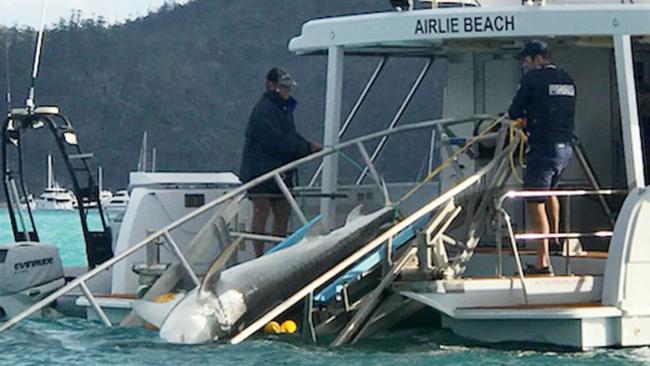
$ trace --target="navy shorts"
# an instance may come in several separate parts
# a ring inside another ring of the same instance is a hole
[[[531,145],[526,155],[526,167],[524,177],[524,188],[529,189],[548,190],[556,187],[559,182],[560,176],[569,163],[573,154],[573,150],[570,143],[555,143],[551,144],[543,144]]]

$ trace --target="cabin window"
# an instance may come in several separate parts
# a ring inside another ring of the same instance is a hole
[[[6,259],[7,251],[8,250],[0,250],[0,263],[4,263]]]
[[[203,194],[186,194],[185,197],[185,207],[188,208],[195,208],[203,206],[205,203],[205,195]]]

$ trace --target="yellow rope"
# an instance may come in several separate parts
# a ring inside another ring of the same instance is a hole
[[[509,126],[509,141],[513,141],[515,134],[519,134],[520,138],[519,147],[519,163],[522,168],[525,164],[525,146],[527,138],[526,134],[520,129],[521,125],[522,124],[520,120],[517,120],[512,122]],[[523,180],[517,172],[517,168],[515,162],[514,154],[510,154],[509,158],[510,166],[513,175],[518,182],[523,184]]]
[[[420,182],[400,198],[397,203],[398,204],[402,202],[408,198],[424,185],[428,182],[454,161],[454,160],[468,149],[477,141],[481,138],[486,135],[497,125],[507,117],[504,115],[495,120],[484,132],[472,138],[464,145],[450,156],[433,170]]]

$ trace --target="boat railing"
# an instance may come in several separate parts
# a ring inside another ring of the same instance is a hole
[[[338,137],[342,138],[347,131],[383,70],[389,58],[387,55],[381,58],[366,84],[338,132]],[[428,57],[420,72],[414,81],[395,114],[392,118],[386,130],[392,130],[397,126],[423,81],[433,66],[435,57]],[[368,157],[363,156],[367,162],[374,163],[381,153],[390,135],[384,135]],[[323,162],[321,162],[311,178],[307,186],[312,187],[314,186],[323,169]],[[368,165],[361,171],[354,184],[357,185],[361,184],[366,176],[371,172],[371,165]],[[430,149],[429,158],[431,160],[433,153],[433,149]],[[433,138],[431,144],[433,147]]]
[[[511,216],[504,207],[504,203],[509,200],[538,198],[545,199],[553,197],[577,197],[596,196],[601,199],[605,196],[622,195],[627,194],[629,190],[619,189],[594,189],[590,190],[580,189],[575,189],[571,190],[527,190],[521,191],[511,190],[505,193],[497,200],[496,207],[498,224],[497,222],[496,239],[497,260],[496,275],[500,277],[503,275],[503,236],[501,230],[505,226],[517,273],[521,282],[524,295],[525,302],[528,303],[528,297],[522,260],[517,245],[518,240],[523,241],[534,240],[557,239],[600,238],[611,238],[613,234],[613,230],[598,230],[591,232],[535,233],[516,233],[513,227]],[[571,250],[567,249],[565,252],[566,258],[565,270],[567,275],[571,273],[570,265],[571,255]],[[546,251],[547,260],[552,271],[552,265],[548,251]],[[609,206],[604,206],[603,210],[606,215],[610,212]]]
[[[384,194],[388,194],[384,183],[370,159],[364,147],[365,142],[391,135],[413,131],[434,128],[439,125],[481,121],[491,117],[486,115],[476,115],[467,118],[455,119],[446,118],[409,124],[373,133],[341,143],[335,146],[326,146],[321,152],[315,153],[292,162],[267,173],[244,184],[165,226],[134,245],[97,266],[85,274],[74,279],[67,284],[0,325],[0,332],[6,330],[79,286],[99,316],[107,326],[111,324],[87,286],[89,280],[145,247],[156,242],[163,241],[177,258],[182,266],[189,275],[193,283],[198,286],[201,282],[171,234],[173,230],[222,204],[235,200],[243,195],[250,189],[273,178],[289,202],[293,211],[303,224],[307,222],[306,218],[285,183],[280,177],[284,173],[306,163],[314,161],[351,147],[356,147],[364,158],[367,167],[376,184]],[[488,171],[482,169],[480,174],[468,182],[474,182]],[[437,199],[434,206],[428,205],[428,212],[439,205]],[[449,199],[449,193],[442,198]],[[460,189],[456,188],[452,193]]]
[[[270,321],[276,318],[303,299],[310,299],[317,290],[339,276],[356,263],[375,251],[390,247],[398,235],[404,232],[423,219],[427,220],[422,231],[430,233],[433,238],[442,237],[448,226],[448,222],[454,219],[456,215],[449,215],[447,208],[458,196],[483,183],[488,186],[494,186],[494,182],[502,182],[508,178],[502,172],[510,155],[515,151],[518,142],[516,138],[511,144],[499,149],[492,160],[473,174],[459,182],[392,226],[388,229],[362,246],[356,251],[341,261],[321,275],[288,297],[275,307],[271,309],[230,339],[230,344],[237,344],[243,341],[260,329]],[[389,254],[383,257],[392,264],[384,279],[394,279],[404,266],[407,259],[416,254],[419,249],[413,241],[398,261],[394,261]],[[352,320],[348,327],[357,331],[364,327]],[[478,244],[477,240],[464,249],[471,251]],[[485,195],[483,202],[490,202],[489,195]],[[391,281],[382,281],[383,285],[388,286]],[[304,324],[312,324],[308,319]],[[385,253],[392,253],[388,248]],[[457,208],[451,211],[458,213]]]

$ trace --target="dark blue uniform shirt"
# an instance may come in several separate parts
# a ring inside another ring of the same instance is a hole
[[[508,112],[511,119],[524,118],[528,119],[526,130],[529,135],[529,144],[569,143],[573,138],[576,91],[576,87],[571,77],[564,71],[558,68],[553,64],[548,64],[541,68],[526,73],[522,78],[518,89]]]
[[[297,103],[295,99],[283,100],[275,93],[266,91],[260,99],[251,113],[246,131],[242,162],[240,173],[240,178],[243,182],[247,182],[261,175],[301,157],[308,155],[311,151],[309,142],[297,133],[294,122],[293,112]],[[248,192],[267,193],[280,193],[279,189],[273,180],[269,180],[264,183],[253,188]],[[287,186],[292,187],[295,171],[291,170],[283,177]]]

